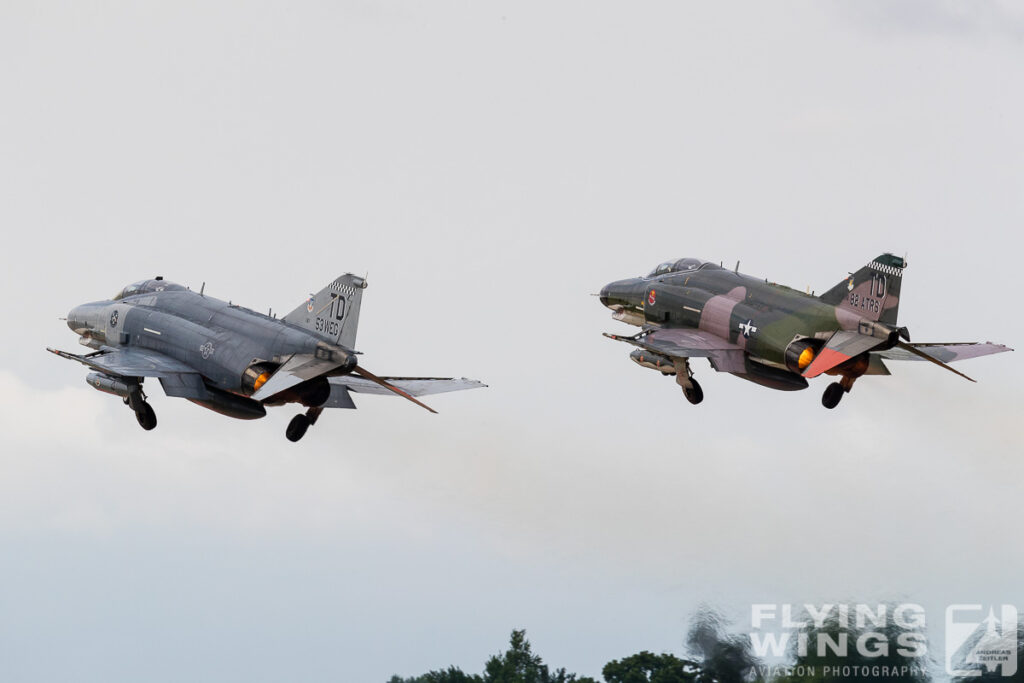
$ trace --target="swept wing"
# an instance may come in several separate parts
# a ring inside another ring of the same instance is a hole
[[[606,337],[631,344],[638,347],[673,358],[685,358],[704,357],[708,358],[715,370],[721,372],[742,372],[744,365],[744,352],[742,348],[712,333],[696,329],[668,328],[670,329],[651,329],[632,336],[621,336],[605,332]]]
[[[79,355],[50,348],[46,349],[58,356],[79,362],[95,370],[114,377],[155,377],[160,378],[184,374],[199,374],[196,370],[184,363],[161,353],[149,350],[122,348],[117,349],[105,346],[90,354]]]

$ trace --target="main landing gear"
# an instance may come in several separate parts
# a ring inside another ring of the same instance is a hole
[[[286,430],[286,438],[292,442],[297,442],[304,436],[309,427],[315,423],[323,410],[322,406],[309,408],[305,414],[298,414],[291,420]]]
[[[136,412],[136,417],[139,424],[143,429],[148,431],[154,429],[157,424],[157,420],[155,412],[150,404],[143,402],[141,407]]]
[[[685,397],[690,403],[695,405],[701,403],[704,397],[703,391],[700,385],[693,376],[692,372],[690,369],[688,359],[680,359],[675,362],[676,368],[676,381],[681,387]]]
[[[704,398],[702,388],[696,380],[691,378],[690,383],[690,387],[683,387],[683,394],[690,403],[695,405],[701,403]]]
[[[822,397],[822,404],[825,408],[834,409],[840,402],[844,394],[850,392],[856,377],[854,376],[845,375],[839,382],[834,382],[828,385],[825,390]]]
[[[124,402],[135,412],[136,418],[140,426],[147,431],[154,429],[157,424],[157,419],[154,411],[151,405],[146,402],[146,397],[139,384],[129,385],[128,396],[124,398]]]

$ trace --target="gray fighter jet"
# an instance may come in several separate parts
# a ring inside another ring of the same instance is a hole
[[[95,350],[83,356],[48,348],[61,357],[80,362],[93,370],[86,381],[98,390],[121,397],[134,412],[142,429],[152,430],[158,421],[142,387],[145,378],[157,378],[168,396],[185,398],[212,411],[242,420],[264,417],[266,407],[295,402],[309,409],[293,417],[285,433],[289,441],[298,441],[326,408],[356,408],[350,393],[399,395],[434,413],[415,396],[483,387],[483,383],[471,379],[379,377],[358,364],[355,341],[362,294],[367,285],[365,279],[349,274],[340,276],[281,319],[204,295],[205,284],[198,293],[158,277],[128,285],[112,299],[79,305],[69,312],[66,324],[80,336],[80,343]]]

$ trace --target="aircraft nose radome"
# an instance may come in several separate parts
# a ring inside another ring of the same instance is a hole
[[[78,306],[71,309],[67,315],[66,322],[69,328],[73,331],[77,331],[83,327],[83,322],[82,307]]]
[[[98,327],[99,313],[100,305],[93,303],[79,305],[73,308],[67,315],[67,324],[69,328],[79,334],[92,330]]]
[[[636,307],[640,305],[644,285],[634,278],[609,283],[602,288],[599,297],[601,302],[605,307],[626,306]]]

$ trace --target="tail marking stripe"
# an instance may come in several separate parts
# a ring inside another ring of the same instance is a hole
[[[903,269],[883,264],[876,261],[874,261],[868,264],[868,267],[887,274],[895,276],[901,276]]]

